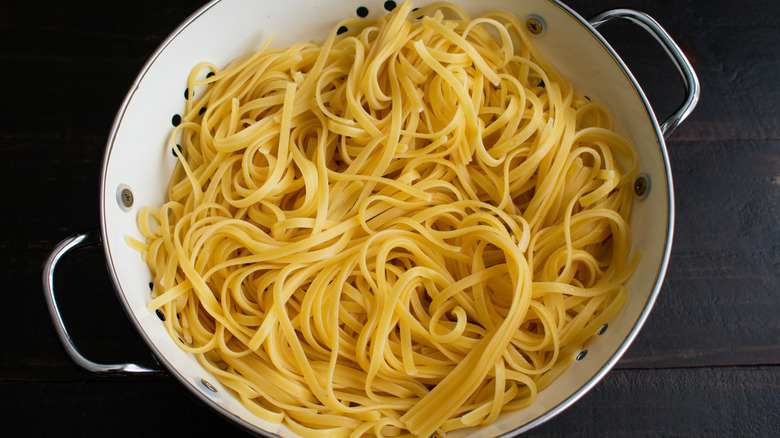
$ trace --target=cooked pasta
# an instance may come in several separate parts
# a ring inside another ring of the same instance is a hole
[[[224,67],[202,62],[189,75],[186,111],[167,144],[179,158],[163,206],[142,208],[137,222],[147,241],[140,248],[154,278],[149,311],[161,311],[169,334],[258,416],[305,436],[440,436],[455,429],[492,423],[502,412],[523,408],[570,364],[587,340],[624,305],[629,295],[624,286],[637,261],[629,256],[630,234],[628,225],[637,160],[631,143],[614,132],[609,110],[581,95],[543,58],[515,16],[496,11],[473,20],[455,5],[441,3],[414,10],[408,1],[376,21],[349,19],[338,24],[322,43],[301,43],[288,48],[265,47]]]

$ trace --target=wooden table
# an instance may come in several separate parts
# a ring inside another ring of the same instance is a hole
[[[575,405],[527,436],[776,436],[780,435],[780,70],[780,2],[769,1],[570,0],[568,4],[587,18],[607,8],[623,6],[645,11],[658,20],[687,53],[702,81],[702,94],[698,108],[667,142],[676,190],[677,218],[673,251],[666,280],[654,310],[643,331],[613,371]],[[0,51],[4,100],[0,110],[0,175],[3,212],[0,216],[0,281],[5,299],[0,308],[0,414],[4,436],[93,436],[242,435],[241,431],[187,397],[176,384],[163,379],[108,379],[89,376],[72,366],[57,341],[44,302],[40,280],[42,262],[56,243],[66,236],[98,227],[98,188],[103,150],[115,114],[142,64],[171,31],[202,4],[200,0],[91,2],[78,4],[48,0],[9,0],[0,4]],[[98,361],[150,363],[150,356],[129,324],[112,291],[99,247],[71,255],[61,264],[58,278],[62,310],[77,342],[86,355]],[[682,91],[675,71],[652,42],[634,27],[615,25],[603,31],[626,57],[662,119],[681,100]]]

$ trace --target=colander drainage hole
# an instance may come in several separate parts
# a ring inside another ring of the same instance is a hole
[[[387,11],[391,11],[395,9],[397,5],[395,1],[391,0],[389,0],[384,2],[384,7]]]
[[[359,17],[364,18],[368,16],[369,12],[368,8],[363,6],[357,8],[356,13]]]
[[[345,26],[340,26],[338,30],[337,29],[337,34],[341,34],[347,32],[348,28]]]
[[[166,319],[165,315],[164,314],[161,309],[156,309],[155,312],[157,316],[161,321],[165,321]]]
[[[603,335],[606,331],[608,327],[608,325],[606,322],[599,330],[597,333],[598,336]]]
[[[575,360],[580,361],[585,358],[588,352],[587,350],[583,350],[576,356]]]

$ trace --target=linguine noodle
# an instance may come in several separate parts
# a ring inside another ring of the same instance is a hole
[[[163,206],[143,208],[137,222],[147,242],[135,242],[154,275],[150,310],[163,312],[168,333],[258,416],[305,436],[426,436],[493,422],[501,412],[523,408],[570,364],[587,340],[623,306],[629,296],[624,286],[637,261],[629,258],[631,186],[638,167],[633,146],[614,132],[609,110],[581,95],[539,53],[516,17],[497,11],[472,20],[455,5],[442,3],[414,10],[408,1],[377,21],[350,19],[338,24],[322,44],[302,43],[285,49],[267,46],[220,69],[206,62],[195,67],[189,77],[186,113],[168,141],[178,159]]]

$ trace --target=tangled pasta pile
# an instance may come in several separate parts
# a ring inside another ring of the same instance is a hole
[[[168,188],[166,204],[142,209],[138,221],[147,242],[139,245],[154,277],[150,310],[162,310],[169,334],[237,395],[257,415],[306,436],[426,436],[493,422],[501,412],[524,407],[571,362],[582,346],[628,300],[624,284],[634,269],[629,260],[630,183],[638,168],[632,145],[614,132],[608,110],[582,96],[539,53],[516,18],[499,11],[472,20],[455,5],[439,4],[414,10],[408,1],[377,21],[347,20],[338,24],[322,44],[304,43],[281,49],[266,47],[221,69],[207,62],[196,66],[188,80],[187,112],[169,138],[179,161]],[[630,163],[625,172],[617,161]]]

